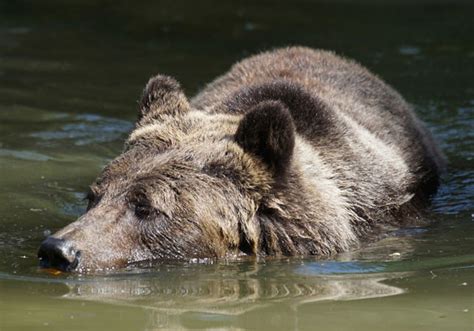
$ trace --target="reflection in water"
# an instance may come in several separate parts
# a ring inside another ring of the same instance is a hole
[[[229,279],[194,281],[192,280],[180,282],[173,281],[165,282],[158,280],[138,278],[131,280],[102,281],[70,284],[70,292],[64,297],[120,304],[135,305],[173,312],[193,311],[216,312],[231,314],[238,314],[259,307],[259,301],[266,305],[275,302],[285,301],[294,304],[327,300],[353,300],[389,296],[403,293],[402,289],[381,283],[388,278],[384,275],[371,276],[361,275],[348,278],[333,276],[329,278],[302,279],[291,279],[284,281],[264,279]],[[390,275],[391,279],[401,275]]]
[[[254,310],[278,308],[285,307],[287,318],[297,318],[297,310],[303,303],[331,300],[355,300],[390,296],[404,293],[403,289],[383,283],[385,280],[404,277],[402,273],[383,274],[379,273],[368,273],[370,268],[362,274],[340,275],[334,274],[330,275],[316,274],[311,262],[292,265],[275,263],[265,264],[249,264],[212,265],[170,266],[163,267],[157,272],[138,275],[114,276],[100,279],[96,277],[67,283],[69,291],[64,297],[70,299],[86,300],[145,308],[149,309],[149,329],[161,327],[183,328],[186,318],[218,321],[225,320],[227,324],[234,319],[239,319]]]

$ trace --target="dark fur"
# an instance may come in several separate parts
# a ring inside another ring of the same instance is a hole
[[[270,99],[269,101],[263,101],[252,107],[248,113],[242,119],[235,135],[236,142],[247,152],[253,154],[261,159],[276,176],[283,179],[290,166],[291,159],[295,142],[295,130],[292,117],[289,111],[284,104]]]

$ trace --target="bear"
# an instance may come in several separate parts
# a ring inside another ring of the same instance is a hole
[[[247,256],[259,258],[293,256],[314,256],[322,258],[357,247],[385,229],[403,226],[412,221],[438,187],[445,164],[443,156],[426,127],[416,116],[412,108],[398,92],[358,63],[329,51],[296,46],[260,53],[234,64],[229,71],[209,84],[189,101],[178,82],[173,77],[158,75],[150,79],[139,102],[138,118],[121,154],[106,166],[89,190],[87,211],[77,220],[43,241],[38,252],[41,267],[80,272],[120,268],[142,261],[241,259]]]

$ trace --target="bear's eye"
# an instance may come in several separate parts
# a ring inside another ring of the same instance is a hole
[[[137,202],[135,205],[135,209],[134,211],[136,216],[140,219],[144,219],[151,215],[152,209],[152,208],[149,204],[142,202]]]
[[[85,198],[83,199],[88,201],[88,203],[86,211],[88,211],[93,208],[97,205],[100,199],[100,197],[90,188],[89,187],[88,193],[87,191]]]

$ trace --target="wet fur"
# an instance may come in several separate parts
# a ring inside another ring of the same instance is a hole
[[[139,105],[139,114],[135,129],[127,140],[123,154],[107,166],[92,188],[90,211],[54,236],[74,241],[85,254],[84,265],[94,267],[113,266],[146,259],[212,257],[221,258],[242,254],[266,256],[318,255],[325,256],[355,247],[384,225],[402,225],[417,202],[423,200],[436,189],[443,164],[442,158],[429,133],[415,116],[411,108],[397,92],[357,63],[340,57],[331,52],[295,47],[259,54],[237,63],[227,73],[210,84],[189,102],[177,82],[170,77],[156,76],[147,84]],[[105,238],[106,246],[95,241]],[[119,231],[120,240],[112,238]]]

